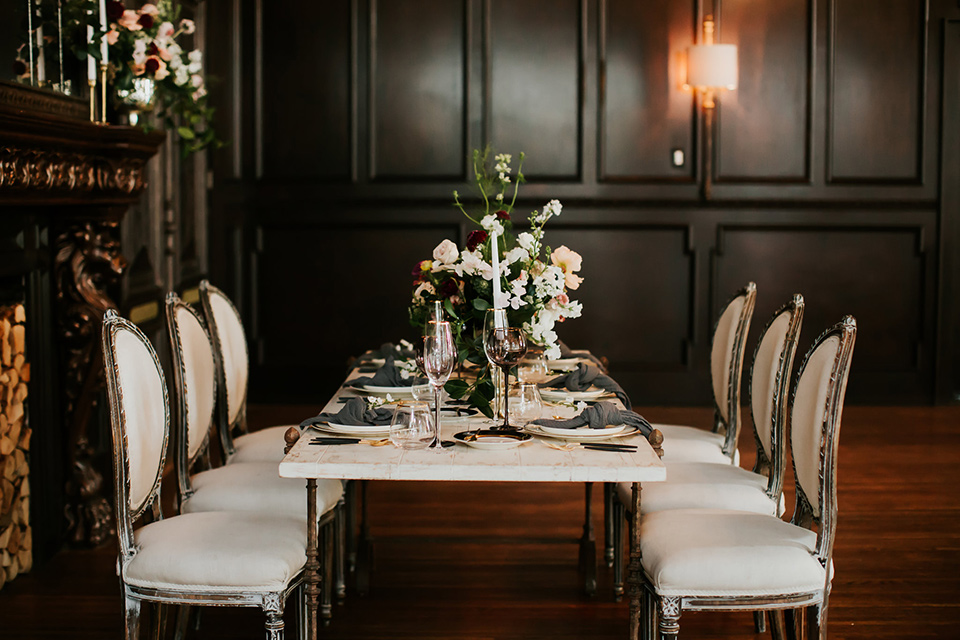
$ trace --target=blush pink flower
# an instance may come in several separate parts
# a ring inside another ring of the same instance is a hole
[[[117,21],[119,25],[130,31],[140,31],[143,27],[139,22],[140,16],[136,11],[130,10],[125,10],[122,15]]]
[[[105,36],[108,45],[114,45],[118,41],[120,33],[115,29],[112,29],[106,33]]]
[[[157,6],[153,4],[144,4],[139,11],[141,15],[145,15],[156,16],[159,14],[159,10]]]
[[[574,274],[582,268],[582,257],[577,253],[565,246],[561,246],[554,250],[551,255],[551,263],[562,270],[565,276],[565,284],[568,289],[572,290],[576,290],[584,279]]]

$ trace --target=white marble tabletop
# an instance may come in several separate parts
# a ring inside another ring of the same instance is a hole
[[[666,479],[666,468],[644,437],[639,435],[614,439],[613,442],[638,445],[635,453],[588,450],[578,447],[570,451],[553,450],[537,437],[515,448],[495,451],[475,449],[462,444],[442,449],[403,450],[390,445],[377,447],[363,444],[319,446],[308,443],[313,436],[325,435],[314,429],[307,429],[280,465],[279,472],[281,477],[393,480],[560,482],[637,482],[662,481]],[[441,426],[443,438],[449,440],[456,432],[475,429],[489,423],[483,417]],[[330,400],[323,411],[336,413],[342,405],[337,403],[337,398],[357,394],[344,388]],[[558,440],[548,440],[556,444],[563,444]],[[565,412],[551,408],[551,412]],[[355,370],[350,377],[358,375]]]

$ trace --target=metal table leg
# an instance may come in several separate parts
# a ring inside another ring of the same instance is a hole
[[[638,640],[642,614],[641,601],[644,588],[643,583],[640,546],[641,494],[641,484],[635,481],[632,488],[632,506],[630,536],[630,560],[628,568],[628,591],[630,602],[630,612],[629,616],[630,622],[629,636],[631,640]]]
[[[597,588],[597,573],[596,544],[591,515],[592,509],[592,483],[587,482],[585,488],[585,519],[582,536],[579,543],[579,565],[585,593],[589,596],[595,595]]]

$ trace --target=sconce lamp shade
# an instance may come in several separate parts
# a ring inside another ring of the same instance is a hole
[[[738,69],[737,46],[732,44],[703,44],[689,47],[687,65],[687,85],[698,89],[721,88],[731,90],[736,89],[738,81]]]

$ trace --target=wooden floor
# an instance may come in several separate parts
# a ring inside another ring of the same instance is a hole
[[[376,545],[374,588],[368,597],[349,596],[321,637],[333,639],[414,638],[505,639],[624,638],[627,627],[627,604],[611,599],[609,570],[600,570],[600,593],[592,599],[580,594],[577,583],[575,542],[582,523],[583,485],[397,483],[370,484],[370,514]],[[839,471],[840,516],[835,554],[836,571],[830,603],[829,634],[830,638],[960,638],[960,408],[848,408],[844,414]],[[65,552],[0,590],[0,638],[120,638],[122,608],[115,571],[116,552],[113,547]],[[681,620],[682,638],[756,638],[749,614],[686,613]],[[205,609],[198,638],[262,638],[262,615],[256,610]],[[251,407],[252,425],[296,421],[313,412],[310,407]],[[641,409],[651,421],[708,424],[710,415],[705,409]],[[595,487],[594,520],[601,536],[601,489]],[[792,512],[792,472],[788,472],[788,514]],[[740,445],[744,453],[754,447],[748,432]],[[742,465],[751,465],[753,456],[745,454]]]

